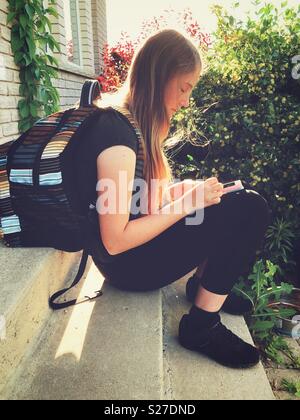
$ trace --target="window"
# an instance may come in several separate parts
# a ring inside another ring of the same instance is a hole
[[[66,45],[67,57],[68,61],[75,64],[80,65],[80,55],[79,32],[79,15],[78,0],[63,0],[64,10],[65,29],[66,37]]]

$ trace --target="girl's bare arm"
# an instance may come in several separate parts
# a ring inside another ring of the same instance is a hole
[[[144,244],[159,235],[181,219],[192,213],[194,209],[183,205],[185,199],[190,198],[189,202],[193,205],[195,204],[195,192],[197,186],[193,187],[179,198],[164,207],[153,214],[146,215],[138,219],[129,222],[129,210],[131,206],[132,193],[129,187],[131,181],[133,180],[136,160],[136,155],[131,149],[125,146],[114,146],[100,153],[97,159],[97,165],[98,181],[105,179],[110,179],[116,187],[115,189],[116,201],[116,208],[118,209],[120,193],[125,186],[124,181],[120,186],[119,177],[120,171],[127,176],[126,212],[116,212],[113,214],[99,214],[99,222],[102,241],[109,254],[115,255]],[[220,195],[220,189],[211,195],[211,204],[218,204],[214,200],[219,199]],[[98,191],[98,203],[104,193],[103,191]],[[214,178],[214,186],[218,181]]]

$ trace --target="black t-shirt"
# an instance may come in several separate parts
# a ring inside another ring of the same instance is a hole
[[[97,183],[97,157],[101,152],[110,147],[117,145],[123,145],[129,147],[137,154],[138,152],[138,139],[133,127],[127,119],[115,110],[108,110],[99,114],[96,119],[91,121],[90,123],[76,139],[72,140],[64,152],[61,158],[63,162],[63,181],[66,190],[74,200],[72,204],[81,214],[85,214],[90,204],[97,202],[97,193],[96,189]]]

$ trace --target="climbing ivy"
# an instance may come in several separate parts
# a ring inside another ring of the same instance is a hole
[[[8,4],[9,12],[7,18],[7,24],[12,23],[11,36],[11,45],[15,63],[20,69],[20,77],[21,83],[19,93],[22,98],[18,104],[18,108],[20,116],[19,127],[19,132],[24,132],[32,126],[39,118],[57,111],[59,106],[59,95],[56,89],[52,84],[51,78],[57,78],[57,72],[58,62],[51,54],[55,49],[60,53],[60,47],[51,34],[52,30],[52,25],[49,19],[50,15],[58,17],[58,13],[52,6],[56,4],[56,0],[48,0],[48,7],[45,7],[43,0],[8,0]]]

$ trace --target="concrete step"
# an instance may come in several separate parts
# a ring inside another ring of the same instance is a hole
[[[34,399],[63,400],[67,399],[130,400],[247,400],[273,400],[274,396],[262,365],[248,370],[239,370],[227,369],[197,354],[182,348],[177,341],[178,327],[181,316],[188,311],[190,306],[185,298],[184,292],[186,280],[192,273],[179,281],[159,291],[148,293],[128,293],[117,290],[110,286],[89,259],[88,267],[80,284],[74,293],[82,297],[102,288],[104,293],[102,297],[67,310],[52,313],[46,326],[7,385],[0,395],[2,399]],[[237,317],[223,316],[224,323],[250,343],[251,337],[243,318]],[[79,267],[74,265],[68,276],[73,278]]]
[[[168,400],[274,400],[274,395],[262,364],[250,369],[238,370],[223,367],[203,356],[185,349],[177,341],[179,322],[183,314],[189,311],[190,305],[185,298],[185,285],[189,275],[179,281],[163,289],[164,357],[164,398]],[[253,345],[253,341],[243,317],[230,316],[222,312],[222,320],[226,326],[246,341]]]
[[[100,400],[111,399],[116,400],[131,399],[136,400],[147,399],[160,400],[163,394],[162,331],[161,291],[143,294],[124,293],[112,288],[106,281],[102,288],[104,293],[102,297],[90,302],[79,305],[69,310],[53,313],[47,326],[43,332],[36,347],[4,391],[3,397],[7,399],[34,399],[59,400],[96,399]],[[93,264],[86,272],[81,283],[80,298],[102,287],[104,279]]]
[[[71,267],[76,263],[80,261],[81,253],[67,253],[47,248],[26,248],[10,249],[0,243],[0,265],[1,269],[0,278],[0,361],[0,396],[1,391],[24,357],[31,347],[40,330],[48,319],[51,312],[48,307],[48,299],[50,294],[62,287],[65,282]]]

